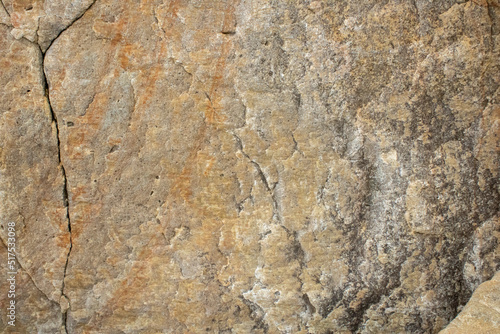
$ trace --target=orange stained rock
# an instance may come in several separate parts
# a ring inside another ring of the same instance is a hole
[[[222,86],[223,84],[227,58],[232,48],[232,42],[229,36],[223,38],[215,65],[209,92],[211,102],[205,110],[205,122],[199,129],[197,135],[192,139],[196,144],[192,148],[181,172],[175,178],[168,197],[163,205],[165,218],[157,228],[157,233],[153,235],[148,245],[142,249],[133,265],[117,289],[113,292],[113,296],[100,311],[96,312],[84,329],[86,331],[99,328],[103,319],[113,316],[114,311],[126,304],[128,300],[136,297],[136,292],[146,287],[148,283],[148,277],[139,275],[139,273],[152,270],[150,261],[155,255],[155,250],[164,246],[166,241],[163,234],[171,217],[169,210],[170,206],[180,199],[188,206],[197,217],[204,217],[199,236],[210,236],[215,233],[219,233],[221,222],[218,220],[206,218],[207,208],[196,206],[191,188],[194,174],[202,170],[198,166],[206,166],[202,174],[207,178],[216,161],[214,157],[207,156],[201,152],[205,146],[207,136],[215,134],[217,130],[217,125],[225,120],[221,112]],[[155,65],[141,70],[141,77],[151,84],[146,86],[139,96],[138,104],[142,112],[154,94],[155,84],[164,69],[162,61],[166,56],[167,44],[160,42],[158,54]],[[122,40],[121,32],[116,32],[111,48],[117,47],[121,68],[130,67],[129,55],[133,54],[136,49],[130,45],[122,45],[118,42]],[[168,38],[172,30],[173,23],[177,16],[180,1],[171,1],[169,5],[168,14],[166,18],[165,37]],[[216,244],[209,238],[198,238],[194,241],[199,247],[216,252]],[[228,17],[234,14],[234,6],[228,6]],[[81,188],[75,196],[81,196],[86,192]],[[91,212],[91,205],[84,207]],[[85,139],[85,134],[81,134],[81,141]]]

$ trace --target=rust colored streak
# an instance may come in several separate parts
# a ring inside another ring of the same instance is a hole
[[[230,38],[225,38],[220,47],[218,58],[216,64],[208,97],[210,102],[205,109],[205,125],[201,126],[194,140],[197,144],[191,151],[188,157],[181,173],[174,183],[172,188],[173,192],[178,194],[188,204],[192,204],[191,198],[192,196],[190,185],[193,173],[193,168],[197,165],[198,153],[200,151],[205,140],[208,127],[206,126],[216,125],[224,121],[225,118],[220,114],[222,93],[220,89],[223,83],[227,59],[228,54],[232,48],[232,42]],[[229,4],[225,12],[224,19],[224,24],[227,18],[234,19],[234,6]],[[192,207],[198,211],[201,209]]]
[[[171,190],[171,196],[175,198],[182,198],[187,205],[192,204],[192,197],[191,184],[192,176],[194,172],[198,158],[198,152],[202,150],[205,140],[207,133],[208,128],[206,123],[201,125],[195,138],[193,139],[196,144],[191,150],[189,155],[180,174],[173,183]],[[162,221],[162,228],[166,228],[164,227]],[[198,210],[200,208],[194,208]]]
[[[74,130],[69,133],[67,138],[68,144],[67,154],[71,160],[83,158],[82,153],[80,149],[89,141],[89,139],[94,137],[100,129],[108,99],[105,94],[100,93],[95,96],[93,101],[89,106],[85,115],[81,117]]]
[[[77,218],[73,217],[72,222],[72,232],[73,247],[77,244],[79,240],[78,238],[86,228],[90,221],[91,222],[94,217],[99,216],[102,208],[102,204],[83,202],[84,203],[79,203],[75,206],[81,215]]]
[[[162,233],[166,228],[167,223],[171,218],[167,210],[167,219],[161,222],[158,228],[158,233],[153,236],[149,244],[142,249],[133,265],[120,284],[120,285],[113,293],[113,297],[101,308],[101,312],[97,313],[85,327],[87,329],[94,329],[101,328],[101,324],[104,319],[113,315],[114,311],[122,305],[126,305],[127,301],[134,297],[141,289],[146,287],[149,278],[145,277],[139,277],[136,273],[147,271],[149,264],[148,260],[154,255],[153,249],[163,246],[165,241]],[[194,168],[196,164],[197,156],[202,147],[203,142],[207,132],[207,124],[201,126],[195,139],[198,144],[193,148],[182,171],[175,181],[170,196],[165,203],[164,207],[169,207],[175,200],[180,198],[188,204],[192,203],[191,199],[192,193],[190,189],[191,177]],[[203,208],[196,208],[192,205],[188,205],[199,214]]]
[[[210,102],[205,112],[206,121],[210,124],[219,123],[223,122],[226,119],[219,113],[222,108],[221,103],[222,94],[221,93],[221,87],[223,84],[226,65],[228,55],[233,45],[231,38],[227,37],[223,41],[220,48],[219,55],[216,64],[209,95]],[[223,32],[232,31],[234,26],[235,8],[236,3],[228,5],[224,13]]]
[[[210,102],[206,109],[205,114],[206,122],[210,124],[219,123],[224,122],[224,117],[220,114],[221,106],[221,97],[220,90],[223,83],[226,64],[227,58],[228,53],[231,48],[230,41],[224,40],[221,46],[220,54],[217,61],[214,74],[212,80],[209,96]]]
[[[167,23],[166,27],[169,31],[170,30],[174,29],[175,21],[178,17],[178,13],[180,2],[180,0],[173,0],[169,2],[169,5],[167,10],[166,23]]]
[[[147,281],[148,277],[143,275],[138,275],[138,273],[147,271],[148,261],[146,261],[154,255],[153,251],[158,245],[159,238],[154,238],[154,240],[144,248],[140,255],[140,260],[136,261],[130,270],[125,279],[122,280],[119,287],[115,291],[112,296],[101,310],[101,312],[96,313],[84,328],[84,333],[94,329],[102,329],[101,324],[104,319],[113,315],[114,311],[118,305],[126,305],[128,300],[130,299],[132,295],[137,295],[141,290],[147,286]]]
[[[85,115],[80,117],[75,129],[69,133],[67,141],[69,145],[67,151],[69,159],[74,160],[79,160],[85,158],[84,150],[102,127],[103,118],[109,106],[108,95],[109,87],[101,80],[98,85],[105,89],[96,95],[93,101],[88,107]],[[127,42],[122,32],[126,32],[127,24],[131,21],[125,17],[113,25],[113,36],[108,47],[116,52],[107,52],[108,56],[105,66],[101,73],[107,73],[114,72],[116,78],[119,74],[120,68],[127,69],[130,65],[129,60],[136,50],[133,45]],[[153,83],[157,81],[162,69],[160,62],[165,54],[165,49],[163,46],[159,55],[157,56],[158,64],[150,68],[147,65],[143,70],[144,75],[150,79],[149,81]],[[90,188],[87,184],[71,190],[72,201],[76,204],[86,204],[87,201],[81,198],[87,193],[91,193]],[[141,97],[141,101],[142,105],[146,104],[153,94],[154,84],[148,86],[145,93]],[[118,64],[112,61],[115,54],[118,60]],[[87,216],[92,218],[92,213]]]
[[[195,169],[209,129],[216,125],[224,120],[220,112],[221,107],[220,102],[222,98],[220,88],[223,83],[227,57],[232,47],[232,42],[229,37],[225,37],[220,49],[214,72],[210,89],[210,104],[205,111],[206,121],[199,129],[197,134],[193,140],[196,144],[192,149],[181,172],[177,177],[172,186],[171,191],[163,207],[168,209],[177,199],[181,199],[201,217],[205,208],[197,207],[193,204],[191,187],[192,177]],[[104,305],[100,312],[95,314],[85,327],[87,330],[100,327],[104,319],[113,315],[114,311],[129,300],[135,294],[147,285],[149,278],[136,274],[147,270],[150,260],[154,254],[153,250],[163,245],[165,241],[162,232],[166,229],[166,225],[170,218],[170,214],[168,210],[166,214],[167,218],[158,227],[159,231],[143,249],[120,285],[113,293],[113,297]],[[162,43],[157,63],[151,70],[149,74],[150,82],[154,83],[158,78],[162,68],[161,60],[166,50],[166,45]],[[171,28],[177,15],[179,0],[169,2],[169,17],[167,17],[167,28]],[[148,86],[140,104],[144,105],[152,97],[154,85]],[[234,14],[234,6],[229,5],[227,11],[227,18]],[[212,224],[207,224],[208,228],[217,228]]]
[[[140,99],[139,105],[146,106],[149,100],[153,97],[154,91],[156,87],[155,83],[157,82],[159,78],[161,73],[163,73],[163,65],[161,61],[166,55],[166,51],[167,51],[166,47],[163,43],[160,47],[160,53],[159,51],[156,65],[152,66],[150,70],[146,70],[146,76],[151,84],[147,86],[145,92],[140,96],[139,101]]]

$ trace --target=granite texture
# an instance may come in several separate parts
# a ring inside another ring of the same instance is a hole
[[[2,305],[0,331],[15,333],[439,333],[460,311],[477,287],[500,269],[500,183],[500,5],[494,0],[454,1],[400,0],[396,1],[140,0],[55,1],[5,0],[0,8],[1,131],[0,136],[1,254],[5,258],[6,222],[15,221],[18,227],[18,308],[16,328],[8,327]],[[1,290],[0,300],[4,306],[7,294]]]

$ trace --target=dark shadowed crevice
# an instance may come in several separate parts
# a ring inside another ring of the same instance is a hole
[[[66,256],[66,260],[64,268],[61,290],[61,296],[66,298],[69,301],[64,292],[66,275],[73,243],[72,238],[71,224],[69,203],[68,188],[68,184],[66,170],[62,161],[61,154],[61,145],[59,125],[57,117],[51,105],[49,87],[45,71],[45,54],[40,47],[41,56],[41,67],[42,83],[46,100],[49,108],[52,120],[55,126],[56,133],[58,161],[63,179],[63,187],[62,192],[63,200],[63,204],[66,209],[66,217],[69,235],[69,248]],[[66,333],[68,333],[67,326],[68,309],[63,312],[63,322]]]
[[[89,6],[89,7],[82,12],[79,16],[75,17],[73,21],[66,27],[58,33],[56,37],[52,40],[46,48],[45,50],[42,50],[44,58],[46,53],[54,43],[61,35],[61,34],[67,30],[75,23],[81,18],[83,17],[86,12],[90,10],[97,1],[98,0],[94,0]]]
[[[0,0],[0,3],[3,8],[9,17],[10,17],[10,14],[5,5],[3,2],[3,0]]]
[[[96,0],[94,0],[90,6],[78,16],[65,28],[59,32],[57,36],[53,39],[45,50],[42,49],[40,45],[38,45],[41,55],[41,69],[42,83],[46,100],[48,105],[53,123],[54,123],[56,132],[58,161],[63,179],[63,187],[62,192],[63,200],[63,204],[66,209],[66,217],[69,236],[69,245],[64,268],[61,289],[61,298],[64,297],[68,303],[66,308],[63,312],[63,306],[61,305],[63,325],[66,333],[69,333],[68,328],[68,311],[70,308],[69,299],[65,294],[65,279],[66,277],[73,245],[69,199],[68,182],[66,170],[62,160],[60,130],[59,124],[57,116],[52,107],[50,97],[50,88],[48,83],[45,65],[45,61],[46,53],[63,32],[69,28],[85,14],[96,2]]]

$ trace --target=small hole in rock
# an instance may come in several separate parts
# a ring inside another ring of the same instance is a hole
[[[119,146],[115,145],[113,145],[110,150],[109,153],[112,153],[119,149]]]
[[[74,126],[74,123],[70,121],[68,121],[67,124],[68,127],[70,127]]]

